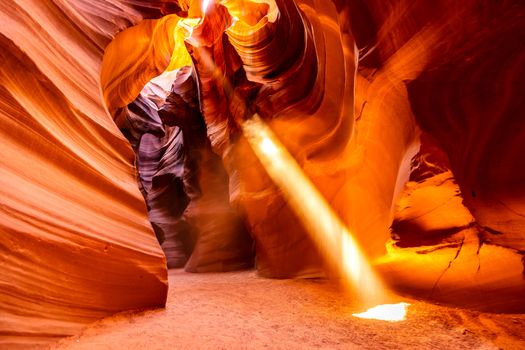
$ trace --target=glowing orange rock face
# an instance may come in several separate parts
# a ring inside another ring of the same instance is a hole
[[[311,276],[324,274],[323,262],[301,224],[276,187],[267,176],[239,131],[238,125],[256,111],[265,119],[271,120],[270,125],[285,145],[305,168],[307,175],[311,175],[306,164],[318,164],[315,182],[319,184],[331,181],[333,186],[342,180],[340,169],[321,164],[342,149],[340,143],[347,139],[351,131],[352,98],[354,67],[353,54],[346,55],[339,36],[328,29],[337,26],[337,13],[334,7],[316,8],[303,3],[303,12],[292,1],[279,1],[267,5],[265,16],[253,24],[240,20],[225,32],[227,37],[215,35],[216,39],[211,41],[209,32],[194,32],[191,43],[196,43],[190,49],[201,84],[202,111],[208,127],[208,134],[215,151],[222,155],[227,169],[230,173],[231,199],[235,206],[245,213],[252,233],[256,241],[258,270],[261,275],[273,277]],[[220,21],[219,8],[208,13],[203,21]],[[327,15],[323,21],[318,21],[318,11]],[[325,47],[331,47],[333,55],[326,56]],[[314,43],[316,38],[320,52],[316,53]],[[334,89],[326,88],[333,83]]]
[[[477,35],[478,42],[463,46],[465,28],[454,26],[459,14],[473,19],[468,30],[480,30],[487,15],[476,11],[475,2],[466,2],[459,8],[438,4],[433,8],[424,4],[412,6],[402,0],[393,8],[356,1],[320,5],[307,1],[276,1],[280,16],[273,16],[269,6],[267,15],[254,24],[240,21],[226,31],[228,40],[215,34],[216,40],[210,40],[210,33],[202,32],[203,39],[190,50],[201,79],[203,110],[214,150],[223,156],[236,190],[230,193],[233,200],[245,213],[256,241],[259,272],[265,276],[284,277],[323,273],[322,263],[295,215],[264,172],[237,130],[237,125],[255,110],[262,116],[338,213],[372,258],[379,258],[377,262],[391,284],[397,288],[444,302],[491,310],[519,311],[523,308],[524,290],[522,255],[524,238],[520,207],[522,165],[514,149],[523,149],[523,144],[510,134],[520,107],[516,94],[507,94],[509,111],[494,97],[493,117],[483,110],[484,120],[499,128],[495,136],[489,130],[481,132],[484,148],[476,149],[476,131],[484,124],[471,116],[466,106],[455,111],[464,90],[470,94],[465,99],[476,106],[486,90],[477,72],[480,68],[471,62],[492,65],[495,61],[483,59],[485,50],[500,35],[506,34],[503,60],[512,68],[521,57],[511,43],[517,43],[516,27],[523,28],[523,21],[517,19],[506,24],[503,17],[489,18],[499,26],[494,32]],[[419,126],[436,138],[433,153],[450,160],[440,172],[404,187],[412,171],[419,171],[411,163],[419,148]],[[454,105],[439,104],[449,129],[438,121],[431,104],[434,87]],[[503,144],[514,145],[499,158],[490,148],[491,137]],[[355,86],[353,76],[356,59],[353,55],[351,30],[361,50]],[[455,67],[463,65],[474,81],[458,83]],[[499,221],[493,211],[505,214],[511,220]],[[354,85],[357,114],[353,117],[353,89]],[[392,218],[396,219],[393,227],[394,241],[389,237]],[[428,18],[413,24],[404,18]],[[511,6],[501,5],[500,11],[514,11]],[[466,142],[459,142],[462,133],[470,136]],[[473,159],[457,158],[460,154],[471,154]],[[496,159],[501,159],[504,169],[498,170]],[[495,196],[510,204],[496,204]],[[454,123],[464,117],[457,132]],[[440,54],[440,48],[446,48],[447,55]],[[235,99],[240,95],[247,106]],[[488,169],[483,161],[495,164]],[[436,11],[442,14],[437,18],[431,17]],[[207,21],[219,20],[211,14]],[[512,159],[517,168],[510,171]],[[475,201],[464,195],[472,193]],[[411,262],[417,271],[411,273]],[[243,70],[237,67],[240,58]],[[511,197],[509,188],[516,189]],[[395,12],[402,7],[407,12]]]
[[[152,78],[160,75],[166,70],[174,70],[187,65],[191,63],[190,57],[184,47],[184,31],[178,26],[180,19],[177,15],[169,15],[157,20],[145,20],[123,32],[118,34],[112,42],[106,49],[101,74],[101,83],[105,101],[111,114],[115,115],[117,110],[133,102],[148,81]]]
[[[393,241],[385,258],[380,260],[380,267],[388,281],[399,289],[444,302],[494,311],[523,311],[525,296],[523,256],[524,224],[522,210],[524,181],[520,180],[525,169],[518,150],[525,148],[520,127],[515,133],[516,115],[523,111],[523,106],[516,94],[525,75],[521,65],[516,64],[524,55],[514,48],[525,25],[520,17],[524,10],[521,6],[466,1],[457,9],[445,1],[433,5],[419,3],[403,14],[370,2],[363,4],[353,1],[351,5],[378,27],[357,23],[353,32],[363,51],[360,71],[372,84],[388,76],[386,85],[401,81],[406,82],[399,87],[411,105],[406,113],[390,105],[401,116],[414,117],[416,124],[424,131],[420,153],[416,159],[421,164],[413,169],[411,178],[400,197],[394,212]],[[404,16],[420,19],[410,24],[403,20]],[[408,1],[397,1],[398,8],[407,8]],[[368,98],[362,117],[366,117],[370,102]],[[504,93],[498,86],[508,86]],[[490,21],[491,29],[484,27]]]
[[[99,8],[85,8],[85,3],[73,2],[9,1],[0,8],[0,136],[2,141],[0,167],[0,266],[0,348],[40,347],[60,337],[77,333],[85,324],[122,310],[164,306],[167,290],[167,274],[164,257],[146,217],[146,208],[136,185],[132,150],[105,110],[100,94],[99,71],[104,47],[119,28],[123,28],[143,17],[126,4],[98,3]]]
[[[100,1],[96,3],[56,0],[47,3],[35,0],[23,7],[15,0],[0,9],[1,81],[0,99],[2,203],[0,249],[4,268],[0,273],[1,345],[25,344],[38,337],[44,342],[55,336],[73,334],[85,323],[123,309],[162,305],[166,294],[165,261],[146,217],[146,207],[136,187],[132,151],[118,130],[124,123],[122,111],[134,102],[147,81],[165,70],[193,64],[198,78],[200,105],[212,148],[221,158],[228,174],[230,203],[244,218],[256,243],[257,267],[262,275],[273,277],[319,276],[326,273],[325,264],[303,227],[242,136],[239,125],[256,111],[284,144],[348,228],[393,287],[415,295],[453,304],[497,311],[523,311],[525,296],[523,272],[524,232],[524,130],[520,117],[525,109],[520,94],[525,77],[521,48],[524,10],[521,2],[461,1],[446,0],[438,2],[337,0],[211,1],[205,12],[197,1],[159,2]],[[180,17],[196,17],[180,27]],[[161,123],[157,129],[173,137]]]

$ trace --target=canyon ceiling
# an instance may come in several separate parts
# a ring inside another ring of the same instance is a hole
[[[461,307],[500,312],[525,312],[525,98],[525,6],[522,1],[456,0],[425,1],[403,0],[224,0],[212,2],[204,16],[198,2],[129,0],[7,0],[0,9],[0,194],[0,347],[44,344],[78,332],[85,324],[119,311],[164,306],[167,292],[167,267],[184,267],[191,272],[226,271],[255,267],[262,277],[281,278],[326,276],[330,270],[282,192],[270,179],[242,133],[241,124],[256,112],[278,137],[358,241],[388,285],[403,293]]]

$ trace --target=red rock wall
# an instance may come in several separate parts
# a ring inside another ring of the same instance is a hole
[[[352,28],[361,53],[360,72],[367,80],[376,81],[388,70],[393,71],[389,81],[399,82],[405,92],[417,126],[424,131],[421,150],[413,166],[411,178],[394,209],[393,241],[381,263],[385,278],[398,289],[444,302],[494,311],[523,311],[525,292],[523,257],[524,228],[523,213],[523,173],[525,169],[521,153],[524,148],[520,117],[525,107],[519,95],[523,88],[523,51],[518,49],[525,35],[524,7],[520,1],[495,2],[488,1],[441,1],[430,4],[423,1],[352,1]]]
[[[276,16],[271,5],[260,9],[256,17],[242,16],[223,36],[202,26],[197,33],[197,42],[190,50],[200,77],[204,115],[215,150],[223,156],[232,184],[231,199],[245,214],[256,242],[258,269],[262,275],[276,277],[302,276],[322,273],[323,265],[297,219],[278,190],[273,185],[235,127],[254,110],[262,116],[359,240],[371,258],[378,258],[377,263],[391,285],[406,292],[444,302],[496,311],[523,311],[525,292],[523,273],[522,156],[523,147],[519,116],[524,109],[519,94],[522,78],[522,53],[518,48],[524,33],[523,6],[511,1],[499,4],[471,1],[461,3],[446,1],[429,4],[423,1],[347,2],[286,1],[275,1],[280,14]],[[435,139],[433,146],[423,152],[447,159],[447,165],[433,176],[404,185],[412,171],[422,171],[412,159],[418,153],[420,128]],[[218,9],[208,13],[208,21],[220,22]],[[244,107],[235,100],[239,94],[248,105]],[[353,53],[354,38],[359,52],[357,58]],[[348,105],[355,105],[355,115]]]
[[[1,69],[2,177],[2,258],[7,262],[2,274],[3,343],[71,334],[83,323],[124,308],[161,305],[165,296],[165,261],[146,218],[145,207],[135,184],[132,151],[115,125],[122,122],[117,112],[134,101],[145,83],[168,67],[180,67],[189,56],[174,63],[170,56],[173,50],[188,50],[198,78],[200,104],[211,146],[222,159],[229,178],[230,204],[243,216],[256,243],[257,267],[261,275],[273,277],[319,276],[327,272],[322,259],[278,188],[273,185],[241,134],[239,124],[256,112],[265,120],[356,237],[392,287],[407,293],[456,305],[496,311],[523,311],[525,296],[524,268],[523,145],[523,70],[524,8],[521,1],[494,1],[331,0],[222,1],[212,7],[183,48],[174,33],[180,16],[202,13],[191,0],[175,3],[128,1],[96,2],[57,0],[53,2],[10,2],[1,9]],[[152,18],[123,33],[108,48],[102,66],[102,52],[117,32],[145,18]],[[100,87],[115,124],[110,118],[100,97]]]
[[[167,290],[165,258],[147,220],[145,206],[135,181],[134,156],[129,145],[106,112],[100,93],[100,67],[103,50],[116,31],[142,19],[141,13],[126,2],[9,1],[2,4],[0,12],[0,132],[2,143],[0,158],[0,262],[0,348],[37,347],[61,337],[76,333],[87,323],[122,310],[164,306]]]

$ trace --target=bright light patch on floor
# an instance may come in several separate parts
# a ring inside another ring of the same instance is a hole
[[[378,305],[365,311],[365,312],[353,314],[353,316],[360,318],[369,319],[373,319],[385,321],[395,322],[405,320],[406,318],[407,309],[410,304],[408,303],[402,302],[395,304],[388,304]]]

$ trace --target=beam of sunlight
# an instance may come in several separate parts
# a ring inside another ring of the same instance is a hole
[[[203,0],[202,5],[202,12],[205,13],[206,13],[206,12],[211,0]]]
[[[331,208],[329,204],[304,173],[295,160],[278,140],[270,128],[256,115],[242,124],[244,135],[269,175],[275,183],[282,191],[290,206],[298,216],[306,229],[328,262],[337,269],[344,282],[349,286],[353,286],[365,304],[377,303],[384,300],[384,287],[369,262],[351,233],[345,226]]]
[[[408,303],[402,302],[395,304],[387,304],[379,305],[369,309],[365,312],[352,314],[354,316],[360,318],[369,319],[373,319],[385,321],[395,322],[405,320],[406,318],[407,309],[410,304]]]
[[[386,289],[352,234],[331,208],[329,204],[306,175],[294,159],[276,137],[268,126],[256,115],[241,123],[241,128],[246,139],[270,177],[282,192],[288,203],[300,220],[326,260],[338,273],[342,280],[344,286],[353,288],[363,305],[368,306],[383,303],[387,300]],[[208,54],[204,51],[201,57],[201,61],[228,94],[235,93],[231,83],[227,80]],[[376,318],[382,320],[386,319],[389,308],[379,313]],[[192,31],[187,30],[186,41],[191,42]],[[187,26],[193,28],[196,23],[192,23]]]

